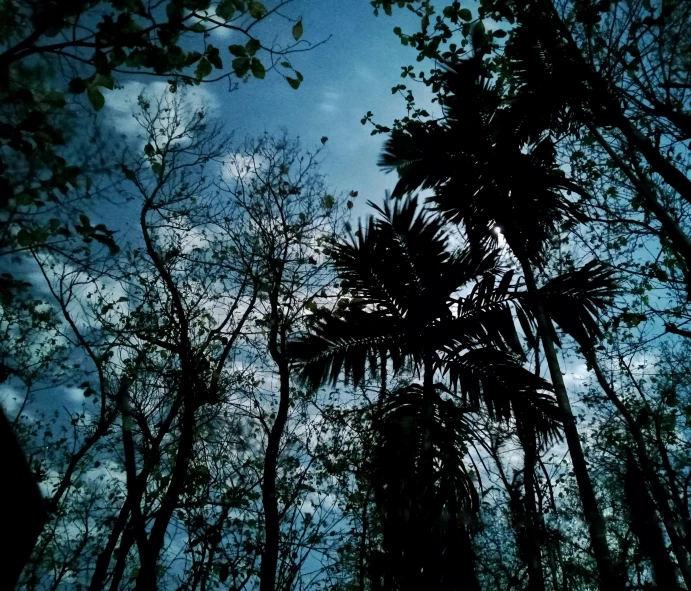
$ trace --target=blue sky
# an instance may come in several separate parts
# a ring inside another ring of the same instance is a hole
[[[395,10],[391,18],[382,13],[376,18],[368,0],[296,0],[284,11],[292,18],[302,18],[305,41],[318,42],[330,36],[328,42],[310,51],[289,56],[293,66],[303,74],[304,80],[298,90],[293,90],[277,72],[269,72],[264,80],[251,79],[246,83],[240,82],[237,91],[229,92],[227,81],[207,84],[193,90],[208,107],[208,115],[223,121],[226,132],[232,132],[238,144],[247,136],[258,136],[265,132],[274,133],[285,127],[291,136],[300,136],[304,148],[318,147],[322,136],[328,136],[322,171],[328,178],[329,189],[334,192],[357,190],[359,194],[353,214],[363,214],[367,199],[380,201],[386,189],[392,189],[396,180],[394,173],[387,175],[377,167],[376,162],[385,137],[381,135],[371,136],[372,126],[362,126],[360,120],[367,111],[372,111],[379,123],[388,124],[405,113],[403,98],[392,95],[390,88],[405,81],[400,78],[401,67],[415,62],[416,51],[402,45],[393,32],[395,25],[409,30],[419,25],[419,18],[407,10]],[[105,114],[117,110],[118,117],[129,118],[137,93],[118,90],[108,93]],[[290,35],[291,24],[278,17],[271,17],[258,34],[265,43],[275,35]],[[229,44],[247,42],[239,33],[212,35],[211,41],[220,48],[225,67],[230,66]],[[421,84],[417,84],[416,97],[429,100],[430,96]],[[136,89],[143,89],[150,79],[138,76]],[[164,84],[160,83],[149,88],[161,90]]]

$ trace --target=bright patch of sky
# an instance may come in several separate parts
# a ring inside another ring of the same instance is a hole
[[[253,137],[286,129],[291,136],[300,136],[305,149],[319,147],[321,137],[328,137],[323,168],[331,191],[359,191],[354,214],[362,214],[367,199],[382,200],[387,189],[392,189],[396,180],[395,175],[386,175],[375,165],[385,137],[381,135],[371,136],[371,126],[363,126],[359,121],[367,111],[372,111],[377,121],[385,125],[406,114],[401,96],[392,96],[391,87],[408,81],[400,78],[401,67],[415,62],[416,51],[402,45],[392,31],[395,26],[411,29],[419,27],[419,19],[407,10],[396,10],[393,17],[374,16],[369,2],[324,0],[318,2],[299,1],[288,6],[285,11],[293,18],[302,18],[305,40],[319,42],[330,36],[329,41],[313,50],[290,55],[290,62],[305,76],[299,90],[293,90],[285,80],[275,72],[269,71],[264,80],[251,79],[246,83],[240,82],[233,91],[225,81],[193,88],[185,95],[195,109],[204,106],[209,117],[221,120],[239,143],[246,137]],[[132,115],[139,94],[144,92],[151,97],[159,96],[168,87],[164,81],[149,82],[146,76],[120,81],[123,87],[108,93],[104,114],[120,135],[135,137],[142,132]],[[263,39],[270,40],[274,29],[278,32],[290,31],[291,23],[272,15],[261,34]],[[228,52],[229,36],[219,28],[211,36],[211,41],[220,49],[226,67],[232,58]],[[423,85],[414,83],[416,96],[421,105],[429,109],[429,95]]]

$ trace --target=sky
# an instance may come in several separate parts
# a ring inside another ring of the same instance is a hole
[[[362,215],[367,199],[382,200],[387,189],[392,189],[396,180],[395,174],[386,174],[375,165],[384,140],[383,135],[371,136],[372,125],[363,126],[359,120],[371,110],[379,123],[388,124],[405,114],[403,97],[391,95],[391,87],[407,81],[400,78],[401,67],[415,62],[416,51],[402,45],[393,32],[395,25],[410,30],[419,24],[419,18],[407,10],[394,10],[392,18],[382,13],[376,18],[368,0],[296,0],[284,11],[292,17],[302,19],[305,40],[316,42],[329,38],[327,42],[312,50],[289,56],[293,66],[303,74],[304,80],[297,91],[275,72],[269,72],[264,80],[250,79],[229,93],[227,81],[195,87],[189,92],[195,96],[195,101],[206,105],[209,117],[223,120],[225,131],[232,132],[239,144],[247,136],[253,137],[286,129],[291,137],[299,136],[305,149],[319,148],[322,136],[328,137],[322,169],[332,193],[359,191],[354,214]],[[131,112],[137,96],[143,89],[155,94],[165,89],[164,82],[152,83],[144,76],[124,81],[124,88],[107,93],[104,114],[121,130],[132,124]],[[228,44],[247,42],[241,34],[224,31],[222,35],[213,34],[210,41],[220,48],[225,67],[232,59],[227,49]],[[274,35],[289,34],[292,24],[273,15],[258,34],[264,42]],[[419,83],[415,95],[426,103],[431,96]]]
[[[305,40],[314,43],[329,40],[313,50],[290,55],[293,66],[303,74],[304,80],[297,91],[275,72],[268,72],[264,81],[251,77],[247,83],[239,82],[235,91],[229,93],[227,81],[192,87],[187,98],[194,107],[205,106],[209,118],[222,120],[225,132],[232,133],[238,146],[247,138],[286,130],[291,137],[300,136],[304,150],[321,147],[321,137],[329,137],[322,154],[321,172],[327,177],[328,191],[335,195],[358,191],[352,212],[353,218],[367,214],[366,200],[380,202],[396,181],[396,174],[385,174],[376,164],[385,136],[371,136],[371,125],[363,126],[359,121],[367,111],[372,111],[378,122],[388,125],[405,114],[403,98],[392,95],[391,88],[405,81],[400,76],[402,66],[415,63],[416,51],[402,45],[392,30],[396,25],[410,31],[419,26],[419,18],[407,10],[395,9],[391,18],[382,13],[376,18],[368,0],[294,0],[283,12],[293,19],[302,19]],[[139,131],[132,115],[140,92],[155,96],[168,90],[165,81],[147,76],[119,76],[120,89],[105,91],[106,107],[96,115],[95,123],[108,133],[131,137]],[[139,212],[135,201],[131,210],[121,203],[112,207],[100,200],[90,205],[82,205],[94,224],[103,223],[117,231],[116,239],[127,234],[126,226],[134,226]],[[266,44],[276,36],[290,39],[292,22],[273,16],[266,19],[257,34]],[[225,67],[229,68],[232,57],[227,48],[228,44],[245,43],[247,39],[239,33],[224,31],[220,34],[214,33],[209,41],[220,48]],[[0,402],[9,407],[15,406],[15,392],[6,384],[0,388]],[[42,279],[33,267],[24,269],[26,277],[42,292]],[[423,85],[417,85],[416,95],[428,110],[431,96]],[[80,406],[83,397],[80,390],[64,393],[73,405]],[[53,393],[44,391],[34,401],[40,405],[52,399]],[[83,132],[87,134],[94,128],[84,123]],[[94,114],[87,102],[89,118]],[[86,98],[72,97],[78,103]]]

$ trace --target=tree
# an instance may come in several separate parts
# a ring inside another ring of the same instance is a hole
[[[76,583],[95,590],[128,585],[149,589],[173,585],[186,587],[256,584],[264,558],[268,525],[278,528],[279,542],[274,559],[278,589],[290,589],[306,576],[304,565],[311,553],[320,552],[327,562],[336,548],[327,535],[340,521],[327,503],[332,485],[321,467],[326,459],[316,452],[329,436],[314,427],[309,413],[314,397],[290,384],[288,402],[275,396],[276,369],[270,353],[272,303],[269,287],[279,294],[280,325],[286,335],[303,321],[305,303],[327,286],[330,275],[318,261],[318,243],[335,230],[342,208],[325,191],[314,154],[307,159],[291,139],[265,137],[232,156],[229,170],[222,168],[231,145],[203,111],[187,111],[176,93],[154,98],[141,97],[137,116],[145,142],[129,152],[122,166],[124,199],[137,206],[135,230],[115,255],[98,242],[76,243],[69,257],[37,247],[32,251],[65,322],[60,328],[71,341],[70,354],[89,375],[77,389],[84,394],[84,408],[45,426],[25,415],[26,441],[32,448],[44,438],[33,464],[40,463],[51,510],[47,526],[21,583],[31,590]],[[272,461],[276,524],[263,523],[272,506],[260,502],[266,486],[262,471]],[[286,410],[272,456],[267,451],[278,401]],[[268,283],[277,243],[286,253],[284,268]],[[280,194],[287,225],[277,224],[273,212]],[[72,370],[69,384],[76,389],[77,372]],[[303,514],[306,505],[314,506],[310,519]],[[122,478],[104,478],[104,468]]]
[[[388,361],[396,375],[409,364],[423,384],[412,384],[393,391],[383,391],[374,425],[379,438],[373,478],[377,502],[382,515],[386,566],[373,583],[374,588],[457,588],[474,580],[469,517],[477,510],[478,498],[463,461],[468,430],[465,413],[477,409],[481,401],[493,417],[531,423],[542,439],[554,434],[558,420],[548,384],[521,367],[517,359],[522,355],[511,311],[512,302],[519,300],[511,284],[512,272],[501,275],[496,251],[452,250],[443,222],[425,212],[417,213],[417,199],[375,207],[381,218],[372,218],[346,241],[334,243],[334,267],[352,298],[341,298],[338,312],[315,311],[312,333],[292,343],[292,356],[301,363],[303,378],[314,387],[328,381],[335,383],[342,374],[356,384],[363,382],[367,369],[380,374]],[[458,292],[471,281],[478,281],[469,296],[463,297]],[[435,384],[435,374],[445,382]],[[502,277],[495,289],[495,275]]]
[[[73,232],[87,242],[98,241],[117,254],[114,232],[101,223],[90,225],[73,217],[74,204],[94,193],[92,170],[71,149],[75,143],[69,132],[76,119],[75,111],[84,107],[78,95],[85,95],[95,112],[105,105],[104,91],[119,88],[121,78],[137,74],[165,78],[174,92],[179,84],[190,85],[235,77],[247,81],[250,76],[263,80],[268,70],[280,71],[292,88],[298,89],[303,77],[288,61],[290,54],[308,42],[302,40],[303,22],[286,16],[282,9],[292,0],[278,2],[268,8],[259,1],[222,0],[211,12],[211,3],[177,0],[145,6],[140,0],[126,1],[77,0],[69,2],[2,1],[0,26],[0,217],[4,224],[0,236],[0,256],[28,253],[31,248],[63,246]],[[263,44],[257,33],[265,19],[273,14],[292,23],[291,41],[277,40]],[[209,40],[220,29],[243,34],[246,43],[229,46],[233,67],[224,69],[221,53]],[[2,437],[12,438],[8,430]],[[220,76],[211,76],[215,68]]]
[[[396,170],[401,176],[393,195],[402,196],[416,189],[435,189],[430,199],[449,220],[462,224],[471,244],[481,245],[492,240],[492,232],[500,231],[521,266],[528,291],[536,297],[533,303],[538,330],[564,422],[564,430],[577,477],[603,584],[609,587],[618,586],[608,550],[604,520],[597,504],[555,349],[558,342],[551,320],[555,320],[580,343],[592,342],[600,333],[592,316],[596,309],[587,306],[579,310],[575,318],[568,318],[562,313],[555,317],[556,307],[539,297],[533,266],[544,267],[548,241],[565,221],[575,222],[578,218],[575,208],[562,194],[563,190],[577,190],[576,184],[566,178],[556,164],[551,130],[541,116],[535,117],[523,105],[530,97],[512,97],[510,105],[488,78],[483,63],[483,44],[475,38],[474,56],[450,68],[444,79],[444,94],[440,101],[445,111],[444,122],[411,122],[394,132],[380,161],[381,166]],[[588,281],[596,299],[608,295],[608,274],[591,266],[579,277],[586,282],[579,285],[576,276],[564,277],[563,296],[570,297],[569,289],[588,291]],[[557,278],[551,283],[554,289],[560,282]],[[588,271],[595,271],[589,280]]]
[[[327,192],[322,179],[315,171],[317,154],[300,155],[297,143],[290,141],[285,135],[276,139],[267,135],[255,144],[249,144],[241,155],[231,163],[237,174],[235,181],[227,186],[235,209],[232,217],[242,216],[240,229],[231,231],[236,241],[233,252],[243,263],[250,266],[253,279],[265,296],[259,305],[266,338],[262,345],[266,347],[278,374],[279,401],[270,426],[265,418],[261,419],[267,438],[263,469],[262,494],[266,537],[261,566],[261,591],[275,590],[280,543],[280,501],[277,486],[279,453],[294,397],[293,373],[287,351],[288,341],[303,325],[305,312],[329,285],[330,278],[325,266],[328,259],[324,246],[337,234],[343,210],[339,202]]]

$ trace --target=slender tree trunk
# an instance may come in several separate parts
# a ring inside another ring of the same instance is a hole
[[[534,468],[536,461],[536,444],[534,431],[529,427],[524,430],[521,438],[524,451],[524,483],[525,493],[523,501],[525,518],[527,522],[527,531],[525,552],[529,578],[529,591],[545,591],[545,585],[540,544],[540,530],[537,518],[535,495],[535,473]]]
[[[519,258],[528,290],[535,299],[535,311],[539,334],[563,421],[565,437],[569,450],[575,475],[597,565],[600,582],[600,588],[604,591],[611,591],[623,589],[623,584],[615,574],[610,551],[608,546],[604,519],[600,511],[590,477],[579,437],[575,419],[572,411],[552,337],[552,327],[539,299],[537,286],[531,265],[526,261]]]
[[[277,476],[277,467],[280,445],[289,413],[290,391],[290,369],[285,353],[285,328],[280,313],[278,287],[281,281],[276,281],[276,285],[270,294],[271,302],[271,327],[269,337],[269,352],[278,369],[279,377],[279,405],[275,420],[269,432],[263,470],[262,497],[265,522],[265,545],[260,568],[260,591],[275,591],[279,551],[280,526],[276,486]]]
[[[169,485],[164,494],[143,553],[140,557],[141,564],[134,591],[155,591],[157,587],[157,563],[165,541],[165,535],[184,488],[194,444],[194,439],[196,402],[192,399],[194,392],[186,386],[184,390],[187,397],[184,403],[180,425],[179,443]]]
[[[626,498],[629,508],[631,527],[638,539],[641,552],[651,561],[653,568],[653,576],[659,588],[672,591],[679,589],[674,566],[668,554],[662,532],[658,521],[654,503],[649,495],[643,474],[636,464],[635,460],[631,451],[627,450],[625,482],[624,486]]]

